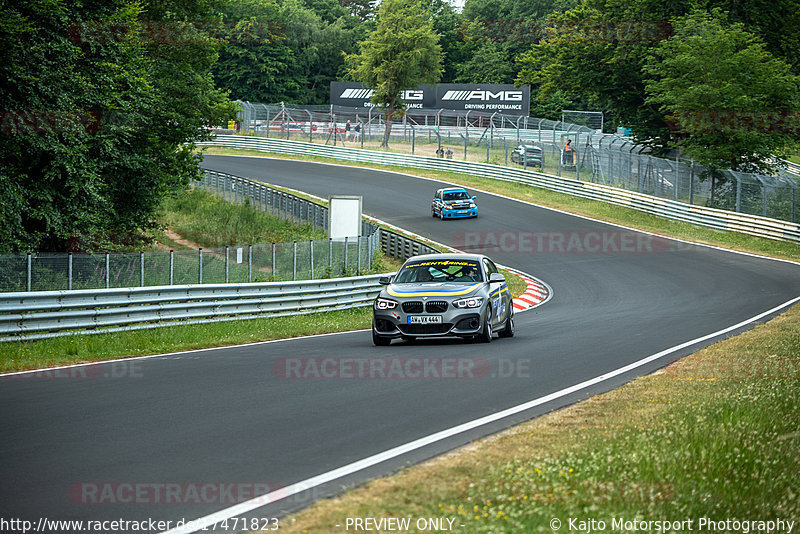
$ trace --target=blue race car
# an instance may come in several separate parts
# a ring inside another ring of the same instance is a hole
[[[478,210],[475,201],[476,196],[470,196],[466,190],[462,188],[445,188],[437,191],[432,202],[431,208],[433,217],[439,217],[443,220],[453,218],[478,217]]]

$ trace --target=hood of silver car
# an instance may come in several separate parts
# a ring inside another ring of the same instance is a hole
[[[389,296],[397,298],[418,298],[425,297],[450,298],[464,297],[472,294],[477,290],[484,286],[483,282],[464,283],[434,282],[435,283],[413,284],[391,284],[385,289],[385,293]]]

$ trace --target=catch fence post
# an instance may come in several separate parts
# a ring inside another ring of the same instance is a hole
[[[348,262],[348,238],[347,235],[344,239],[344,269],[343,274],[347,274]]]

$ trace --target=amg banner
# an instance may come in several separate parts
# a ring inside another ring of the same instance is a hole
[[[429,109],[441,109],[461,111],[475,110],[492,113],[499,112],[506,114],[528,116],[530,108],[530,86],[516,87],[510,84],[440,84],[436,85],[423,85],[411,90],[404,91],[403,98],[408,108]],[[375,91],[358,82],[331,82],[330,91],[330,104],[338,106],[367,109],[374,106],[369,100]]]

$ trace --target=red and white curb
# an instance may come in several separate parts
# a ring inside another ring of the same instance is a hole
[[[525,293],[513,299],[513,304],[515,311],[523,311],[540,305],[547,301],[553,293],[547,285],[540,281],[532,278],[520,272],[514,271],[517,274],[526,282],[527,286]]]

